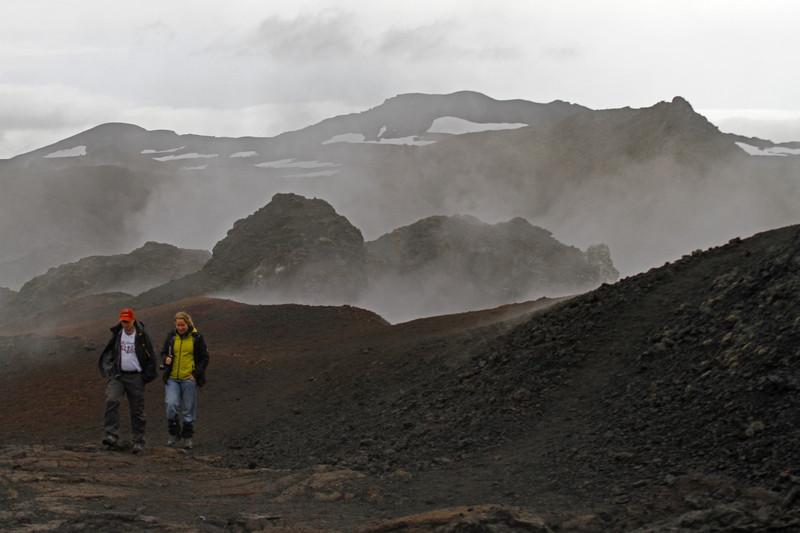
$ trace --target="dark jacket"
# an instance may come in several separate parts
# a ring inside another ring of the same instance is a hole
[[[157,377],[157,367],[155,351],[151,340],[142,323],[135,320],[136,336],[135,352],[142,371],[143,383],[149,383]],[[114,377],[120,375],[121,354],[120,347],[121,332],[123,328],[120,323],[110,328],[112,335],[101,354],[98,361],[98,366],[102,377]]]
[[[206,384],[205,372],[209,362],[209,355],[205,341],[201,334],[194,330],[186,335],[192,335],[193,347],[193,354],[195,367],[192,373],[198,387],[201,387]],[[165,361],[171,352],[172,347],[178,334],[176,330],[173,330],[166,336],[161,353],[161,360],[164,365],[164,372],[162,376],[163,382],[166,384],[172,371],[172,365],[175,361],[174,357],[172,363],[167,365]]]

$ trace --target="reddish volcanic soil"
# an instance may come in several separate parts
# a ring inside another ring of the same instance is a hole
[[[499,322],[508,321],[551,305],[553,301],[543,300],[477,312],[424,319],[392,326],[373,313],[352,307],[250,306],[225,300],[198,298],[136,312],[137,319],[145,324],[159,350],[176,310],[188,310],[207,340],[211,355],[207,386],[200,390],[195,446],[191,451],[166,448],[162,382],[157,380],[147,386],[147,453],[137,457],[125,450],[108,452],[101,444],[104,382],[97,369],[97,359],[116,317],[62,325],[3,338],[4,373],[0,378],[0,412],[6,453],[0,459],[13,472],[59,481],[57,489],[46,483],[31,483],[28,488],[39,498],[55,499],[71,511],[40,509],[54,521],[117,530],[119,512],[129,517],[131,531],[144,527],[143,516],[158,515],[157,529],[238,527],[257,530],[265,524],[301,530],[350,530],[371,520],[381,520],[438,507],[442,485],[460,482],[447,476],[423,489],[409,485],[408,474],[398,470],[373,478],[350,468],[318,463],[306,442],[296,442],[300,455],[272,464],[246,459],[260,444],[253,444],[252,433],[258,430],[269,438],[271,424],[290,416],[299,426],[319,424],[318,415],[331,409],[335,393],[398,378],[386,369],[429,357],[420,347],[444,337]],[[130,437],[128,411],[122,402],[123,438]],[[466,512],[492,516],[501,508],[479,509]],[[32,482],[28,476],[21,475],[14,486]],[[449,521],[451,511],[439,511]]]
[[[198,298],[136,312],[136,317],[147,329],[158,352],[176,311],[188,310],[209,345],[212,360],[208,371],[209,385],[201,389],[197,441],[209,441],[208,435],[225,435],[256,419],[263,420],[287,411],[292,398],[308,396],[304,401],[314,401],[314,382],[335,365],[338,381],[355,384],[370,372],[370,366],[415,356],[411,352],[416,345],[430,339],[505,320],[553,304],[552,299],[507,306],[493,310],[430,318],[392,326],[375,314],[357,308],[291,305],[251,306],[226,300]],[[102,437],[102,422],[104,381],[97,369],[97,359],[117,316],[53,328],[4,338],[7,353],[0,403],[5,424],[4,442],[70,444],[97,441]],[[163,386],[159,379],[147,386],[148,438],[155,445],[166,438],[163,416]]]

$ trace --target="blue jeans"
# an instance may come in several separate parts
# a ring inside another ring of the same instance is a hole
[[[197,393],[197,388],[195,380],[179,380],[170,378],[165,385],[166,416],[168,421],[175,421],[182,420],[184,424],[193,425],[196,417]]]

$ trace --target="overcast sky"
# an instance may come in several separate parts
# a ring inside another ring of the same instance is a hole
[[[310,125],[330,116],[366,110],[399,93],[416,92],[441,94],[464,90],[480,91],[496,99],[521,99],[544,103],[559,99],[593,108],[647,107],[680,94],[722,130],[778,141],[800,140],[800,71],[797,67],[799,2],[795,0],[403,0],[398,2],[367,0],[171,0],[124,2],[101,0],[1,0],[0,11],[0,159],[19,155],[106,122],[127,122],[151,129],[220,136],[271,136]]]

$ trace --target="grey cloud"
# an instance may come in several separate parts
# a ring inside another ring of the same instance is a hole
[[[564,61],[576,59],[580,56],[580,52],[577,48],[569,46],[561,46],[559,47],[549,47],[542,50],[542,57],[550,59],[554,59],[558,61]]]
[[[410,28],[394,28],[386,31],[380,39],[377,49],[379,53],[388,56],[399,57],[413,60],[436,59],[497,59],[518,57],[520,53],[512,48],[492,45],[475,48],[474,43],[468,43],[457,35],[460,28],[456,23],[449,21],[438,21],[427,25]]]
[[[102,114],[104,110],[113,109],[107,98],[91,93],[86,93],[61,85],[36,86],[24,85],[0,85],[0,124],[4,130],[16,129],[20,130],[48,128],[76,128],[92,122],[85,117],[94,114]]]
[[[3,129],[57,128],[67,127],[74,124],[73,118],[67,113],[62,110],[55,108],[51,108],[36,110],[27,109],[18,105],[18,103],[13,102],[8,105],[0,105],[0,123]]]
[[[288,19],[278,16],[269,17],[261,22],[252,37],[246,44],[249,53],[266,51],[277,59],[293,60],[310,58],[316,60],[350,54],[357,48],[356,36],[357,30],[350,14],[336,10],[327,10],[318,14],[298,16],[292,19]]]
[[[436,23],[424,26],[406,29],[392,29],[385,32],[377,50],[382,54],[407,56],[413,58],[422,56],[423,57],[452,48],[448,41],[449,28],[452,24]]]
[[[174,28],[162,22],[154,22],[142,27],[136,32],[133,43],[138,47],[147,47],[156,48],[162,46],[170,46],[177,37],[177,33]]]

